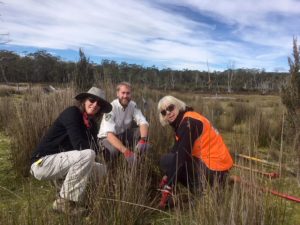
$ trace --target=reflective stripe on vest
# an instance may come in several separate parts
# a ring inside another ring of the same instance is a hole
[[[189,117],[200,121],[203,125],[203,129],[202,133],[196,140],[193,145],[192,155],[202,160],[209,169],[216,171],[222,171],[229,170],[233,165],[233,161],[229,151],[224,142],[220,134],[215,129],[207,119],[203,116],[196,112],[189,112],[191,111],[185,113],[182,120],[187,117]],[[175,138],[178,140],[178,137]]]

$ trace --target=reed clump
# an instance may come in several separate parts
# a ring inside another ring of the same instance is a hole
[[[8,107],[2,110],[1,115],[1,123],[5,123],[5,129],[7,133],[11,138],[11,156],[13,167],[18,174],[24,176],[28,175],[30,163],[30,158],[33,151],[47,130],[59,114],[64,108],[72,103],[72,97],[74,93],[72,89],[46,94],[41,89],[37,89],[29,93],[25,94],[21,99],[16,99],[12,98],[3,100]]]

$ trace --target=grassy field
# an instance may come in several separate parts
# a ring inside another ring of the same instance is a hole
[[[136,101],[141,102],[141,97],[147,97],[149,107],[144,111],[150,122],[150,137],[154,149],[149,158],[141,167],[131,171],[123,164],[97,187],[92,198],[92,210],[89,217],[81,218],[72,218],[52,212],[51,205],[55,197],[55,189],[47,182],[37,181],[30,176],[26,177],[20,176],[26,165],[27,158],[34,145],[46,128],[63,108],[71,102],[66,100],[74,96],[73,92],[53,94],[31,93],[30,96],[18,97],[18,103],[14,109],[10,109],[9,99],[0,99],[6,110],[0,109],[1,125],[9,126],[4,135],[4,130],[0,135],[0,224],[150,224],[247,224],[300,224],[300,204],[288,201],[263,192],[254,186],[266,187],[300,197],[300,188],[294,175],[289,170],[295,171],[295,153],[291,151],[289,146],[281,143],[287,137],[281,136],[284,109],[279,96],[257,95],[206,95],[174,93],[165,93],[146,89],[142,92],[135,91]],[[156,210],[159,194],[155,191],[161,174],[157,166],[159,156],[165,152],[172,143],[172,131],[168,128],[162,128],[157,121],[156,103],[158,99],[167,94],[171,94],[185,101],[210,119],[223,136],[233,155],[236,163],[242,166],[251,167],[252,172],[235,168],[230,172],[240,176],[251,184],[236,184],[228,186],[225,191],[225,196],[222,202],[217,201],[214,195],[208,190],[202,198],[191,200],[192,198],[185,188],[179,187],[177,199],[181,199],[176,208],[164,212]],[[272,180],[254,172],[256,170],[267,172],[278,172],[278,167],[251,161],[238,157],[238,153],[248,155],[282,165],[282,177]],[[115,96],[112,88],[107,87],[107,95],[110,101]],[[191,201],[185,202],[183,198],[187,198]],[[282,148],[282,157],[279,156]],[[61,102],[60,106],[55,102]]]
[[[21,218],[18,218],[17,215],[22,215],[23,212],[27,216],[29,207],[33,204],[43,206],[39,203],[44,203],[50,196],[54,197],[54,189],[50,187],[49,182],[39,182],[34,179],[30,177],[23,177],[17,176],[14,170],[13,171],[10,155],[10,143],[9,138],[2,133],[0,133],[0,209],[1,213],[0,220],[0,224],[4,224],[4,221],[10,222],[14,222],[14,224],[19,224],[16,222],[21,222]]]

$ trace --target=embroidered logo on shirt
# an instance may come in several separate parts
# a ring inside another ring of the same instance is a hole
[[[105,116],[105,120],[107,121],[113,116],[110,114],[106,114]]]

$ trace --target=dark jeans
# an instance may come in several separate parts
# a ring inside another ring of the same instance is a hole
[[[215,171],[211,170],[199,159],[192,156],[180,167],[174,166],[178,160],[176,159],[177,153],[169,153],[162,156],[160,162],[161,169],[165,172],[169,179],[169,184],[172,185],[178,182],[189,188],[190,191],[194,193],[202,193],[205,186],[209,184],[211,186],[217,185],[219,187],[224,187],[228,173],[228,171]]]

